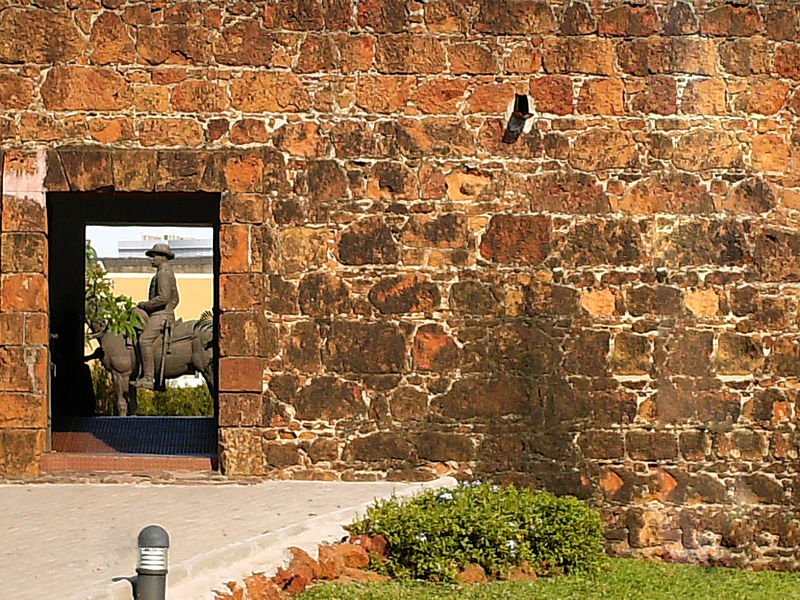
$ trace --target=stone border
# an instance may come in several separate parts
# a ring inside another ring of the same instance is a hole
[[[22,371],[0,376],[0,389],[16,393],[19,406],[12,407],[20,417],[0,430],[0,472],[5,477],[38,477],[48,426],[49,303],[47,274],[48,252],[46,194],[52,192],[118,191],[151,193],[166,192],[212,192],[220,194],[220,254],[219,293],[220,331],[218,335],[219,359],[219,384],[220,472],[235,475],[251,475],[236,461],[226,460],[226,450],[236,453],[236,428],[227,439],[222,429],[249,425],[237,411],[226,404],[231,394],[262,394],[265,362],[257,347],[244,347],[225,334],[225,324],[233,320],[238,324],[257,320],[256,304],[264,294],[262,260],[251,255],[259,249],[260,224],[242,220],[239,194],[266,194],[286,189],[284,155],[271,148],[204,150],[123,150],[94,146],[66,146],[54,149],[4,150],[2,176],[2,239],[38,257],[2,274],[2,297],[0,301],[0,319],[12,321],[21,338],[2,342]]]

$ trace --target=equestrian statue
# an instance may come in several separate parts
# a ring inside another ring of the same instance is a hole
[[[187,321],[175,320],[174,310],[180,300],[175,277],[170,261],[175,256],[167,243],[159,242],[146,252],[156,272],[150,283],[148,300],[140,302],[134,310],[143,326],[137,329],[136,339],[113,332],[103,324],[91,323],[92,335],[98,341],[100,348],[86,359],[101,358],[103,366],[111,373],[115,393],[116,411],[120,416],[135,415],[137,409],[136,388],[164,390],[166,380],[201,372],[211,394],[215,393],[214,368],[214,329],[210,313],[206,313],[198,320]]]

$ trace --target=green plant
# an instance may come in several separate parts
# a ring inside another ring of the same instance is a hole
[[[114,415],[115,395],[112,378],[108,370],[103,367],[100,361],[94,361],[90,367],[92,382],[95,395],[95,413],[101,415]]]
[[[145,416],[213,416],[213,399],[206,386],[202,385],[197,387],[177,388],[168,387],[166,391],[154,391],[143,389],[137,390],[137,414]],[[100,363],[94,363],[91,368],[92,378],[96,398],[95,413],[103,415],[114,415],[115,394],[110,373]]]
[[[540,573],[561,573],[593,569],[603,555],[603,526],[599,514],[584,503],[572,497],[556,497],[549,493],[510,486],[504,487],[478,483],[473,485],[463,484],[452,490],[431,490],[404,502],[394,498],[378,502],[369,508],[364,518],[352,524],[351,531],[355,534],[384,535],[388,541],[389,554],[385,561],[385,569],[392,577],[452,581],[457,573],[470,563],[480,564],[489,575],[502,576],[517,564],[528,563]]]
[[[85,252],[85,321],[90,330],[95,331],[105,326],[114,333],[134,338],[136,328],[142,326],[142,318],[133,311],[135,304],[129,296],[114,294],[113,282],[108,276],[89,241],[87,241]]]
[[[171,387],[164,391],[138,390],[137,395],[138,407],[137,414],[145,416],[213,416],[213,399],[205,385],[194,387]]]
[[[589,573],[583,573],[560,577],[546,577],[531,581],[499,581],[483,584],[461,586],[411,581],[393,581],[381,584],[348,584],[328,583],[311,588],[299,596],[298,600],[564,600],[785,600],[800,598],[800,573],[758,571],[739,569],[711,568],[627,559],[607,559],[601,568]]]

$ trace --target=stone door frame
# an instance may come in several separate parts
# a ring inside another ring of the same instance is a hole
[[[20,336],[2,342],[0,350],[10,355],[10,362],[26,366],[19,372],[0,373],[0,392],[6,399],[0,411],[14,411],[14,417],[5,416],[0,434],[6,463],[0,471],[13,476],[39,475],[49,423],[48,388],[49,346],[48,250],[46,196],[47,192],[88,192],[100,190],[134,192],[210,192],[220,194],[218,310],[219,314],[218,411],[220,469],[226,472],[226,439],[237,440],[236,428],[259,425],[247,421],[241,402],[260,402],[265,362],[257,346],[242,343],[238,334],[247,322],[256,322],[264,292],[261,256],[255,255],[263,237],[263,198],[281,185],[279,174],[284,168],[282,155],[268,149],[228,150],[127,150],[88,146],[70,146],[55,149],[13,150],[2,154],[2,219],[3,263],[0,293],[0,321],[20,332]],[[14,248],[25,248],[33,258],[16,262]]]

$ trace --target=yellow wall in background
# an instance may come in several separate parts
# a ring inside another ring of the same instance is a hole
[[[176,317],[185,320],[197,320],[203,312],[213,308],[214,291],[213,286],[214,282],[212,274],[185,274],[175,273],[180,297],[180,302],[176,309]],[[149,274],[115,273],[108,273],[108,277],[114,282],[114,293],[130,296],[136,302],[147,300],[150,281],[153,276]]]

